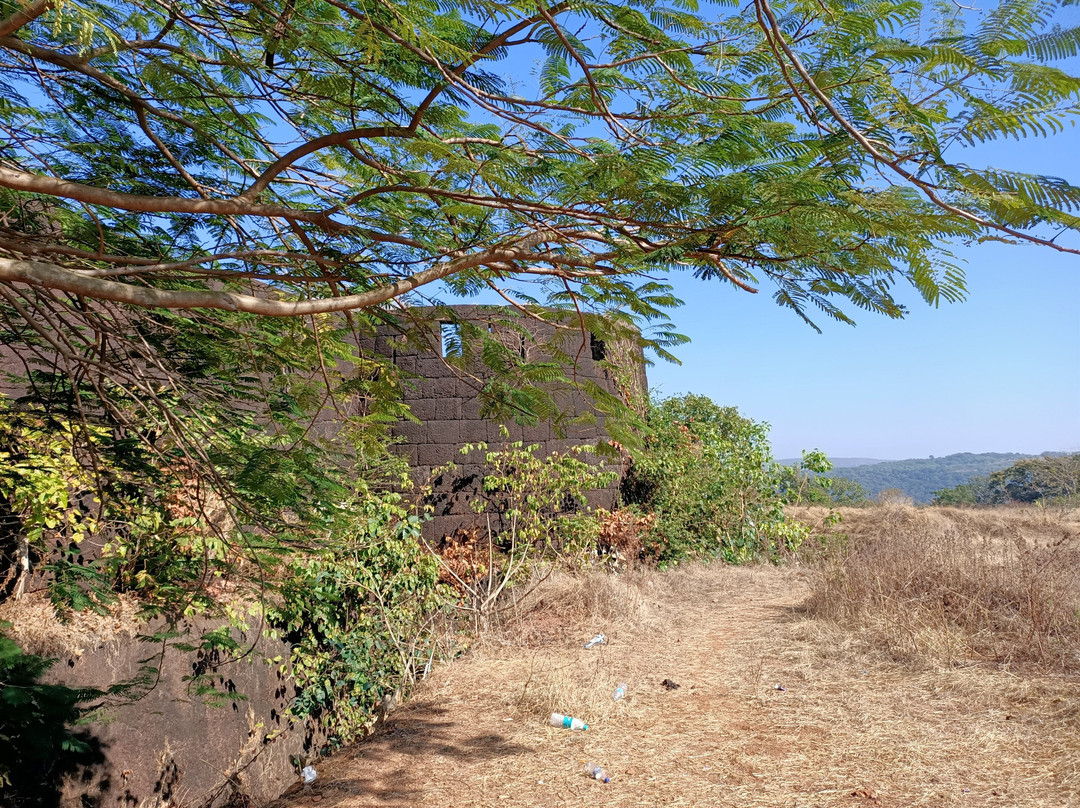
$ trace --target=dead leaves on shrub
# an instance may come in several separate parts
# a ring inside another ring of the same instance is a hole
[[[600,509],[596,513],[600,526],[598,537],[598,549],[602,552],[606,552],[627,563],[632,563],[642,557],[643,538],[654,526],[658,517],[655,513],[643,515],[628,509],[619,509],[612,511]]]
[[[487,575],[490,556],[488,542],[482,538],[480,529],[475,528],[458,528],[453,535],[443,537],[435,549],[442,561],[439,570],[439,580],[451,586],[461,595],[469,594],[470,588],[483,576]]]

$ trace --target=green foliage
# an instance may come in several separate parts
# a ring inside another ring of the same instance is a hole
[[[563,529],[565,522],[574,522],[579,514],[588,510],[587,492],[605,488],[617,478],[617,473],[603,468],[595,454],[595,448],[585,445],[574,446],[565,451],[554,451],[545,456],[538,456],[539,445],[526,445],[519,441],[509,443],[498,449],[489,449],[485,444],[467,445],[460,450],[467,459],[472,452],[483,452],[485,470],[482,485],[483,496],[473,500],[472,506],[475,513],[493,515],[501,525],[512,525],[518,539],[534,547],[541,555],[549,551],[558,552],[564,550]]]
[[[71,428],[69,424],[49,424],[42,414],[25,413],[0,421],[0,496],[4,497],[13,515],[20,519],[26,540],[40,549],[54,536],[60,535],[78,546],[87,533],[96,529],[95,522],[80,511],[75,500],[94,491],[92,476],[72,454]]]
[[[981,497],[981,490],[986,486],[987,477],[975,477],[969,482],[935,492],[932,505],[961,507],[978,505]]]
[[[62,354],[44,352],[17,318],[0,318],[0,351],[27,350],[35,358],[12,384],[19,397],[0,398],[0,451],[8,462],[0,466],[0,496],[17,522],[19,539],[29,547],[32,565],[50,570],[51,592],[58,605],[82,608],[122,590],[137,593],[147,609],[171,616],[222,611],[209,590],[219,585],[255,598],[266,582],[237,573],[248,561],[258,568],[275,565],[296,546],[307,546],[361,481],[394,486],[404,467],[389,450],[388,425],[407,413],[400,396],[400,376],[387,358],[362,354],[348,332],[325,322],[261,321],[238,315],[216,325],[165,312],[146,322],[132,322],[113,310],[83,310],[87,327],[78,331],[85,351],[101,333],[128,330],[137,337],[136,346],[101,347],[102,373],[90,375]],[[78,552],[81,538],[91,531],[97,540],[92,552]],[[320,417],[333,426],[314,427]]]
[[[0,503],[37,586],[45,586],[59,609],[106,608],[117,592],[135,594],[145,616],[161,614],[170,625],[189,615],[224,618],[229,624],[192,641],[163,629],[161,641],[226,656],[240,651],[228,627],[245,626],[260,609],[279,609],[282,621],[310,619],[313,631],[293,636],[298,679],[307,687],[295,707],[299,715],[320,715],[336,738],[353,737],[370,719],[370,695],[409,674],[388,637],[408,637],[432,603],[432,564],[416,548],[416,526],[399,507],[388,514],[390,491],[402,485],[406,464],[391,452],[387,428],[407,412],[400,398],[401,379],[387,358],[363,355],[347,331],[322,323],[232,320],[236,331],[165,313],[154,327],[141,325],[141,350],[114,360],[123,382],[69,372],[63,356],[47,356],[16,383],[20,398],[0,400]],[[209,675],[188,674],[189,693],[212,705],[223,702]],[[375,619],[356,581],[390,585]],[[0,328],[5,342],[17,344],[21,332],[7,319]],[[367,689],[363,696],[344,686],[350,680]],[[18,549],[4,553],[3,561],[15,565]],[[358,514],[350,522],[342,503]],[[410,606],[405,593],[422,601]]]
[[[328,731],[328,741],[333,747],[354,740],[372,726],[383,696],[401,691],[416,679],[434,652],[431,624],[445,596],[439,586],[437,562],[419,546],[420,522],[401,505],[398,494],[367,495],[343,506],[325,541],[316,553],[292,556],[282,573],[284,580],[279,590],[280,601],[268,609],[269,622],[283,631],[292,647],[289,663],[300,692],[290,709],[294,717],[318,719]]]
[[[1080,493],[1080,453],[1068,455],[1042,456],[1018,461],[1008,468],[989,474],[988,495],[993,502],[1047,503],[1075,504]]]
[[[465,533],[466,544],[444,543],[442,548],[429,548],[442,567],[443,576],[459,593],[459,608],[472,614],[476,630],[481,632],[500,609],[499,598],[506,588],[524,580],[533,570],[552,560],[575,568],[589,563],[596,554],[600,526],[588,502],[588,493],[606,487],[616,479],[618,474],[604,468],[593,447],[580,445],[538,457],[539,446],[516,441],[493,450],[485,444],[467,444],[460,450],[467,462],[476,463],[476,453],[484,453],[480,489],[470,503],[481,526]],[[432,484],[424,491],[429,498],[457,474],[456,463],[434,470]]]
[[[172,518],[165,504],[179,483],[168,469],[156,470],[149,463],[150,457],[102,426],[75,422],[46,410],[43,404],[17,406],[0,395],[0,496],[15,528],[15,565],[20,575],[15,592],[20,595],[30,577],[40,569],[39,584],[47,580],[49,594],[57,610],[99,608],[121,591],[141,591],[149,608],[167,608],[169,596],[190,600],[194,588],[181,584],[199,575],[191,563],[205,553],[190,545],[195,519]],[[90,534],[96,539],[93,551],[81,545]],[[193,609],[199,604],[197,597],[189,603]]]
[[[649,408],[646,449],[636,458],[622,485],[623,500],[659,515],[646,541],[646,550],[664,566],[692,557],[720,557],[735,564],[761,558],[774,559],[784,550],[797,548],[805,531],[784,519],[775,468],[771,460],[766,426],[740,416],[735,408],[718,406],[705,396],[689,395],[659,401]]]
[[[847,477],[832,477],[827,491],[833,505],[848,506],[864,505],[870,501],[865,489],[859,482]]]
[[[18,527],[8,561],[19,576],[15,590],[18,595],[25,589],[34,568],[40,560],[51,561],[56,573],[51,593],[58,606],[72,605],[79,608],[89,604],[79,583],[92,580],[92,575],[71,574],[72,565],[65,563],[69,552],[78,553],[78,547],[88,533],[96,531],[98,522],[91,508],[82,506],[81,500],[91,498],[95,489],[93,476],[72,453],[72,430],[70,424],[49,420],[42,412],[26,412],[0,417],[0,507]],[[92,440],[97,436],[92,432],[87,436]]]
[[[56,660],[24,653],[12,640],[0,633],[0,800],[12,808],[42,804],[63,776],[82,762],[88,762],[96,751],[87,737],[71,727],[87,709],[87,704],[103,695],[100,691],[42,683],[40,679]]]
[[[866,492],[858,482],[845,477],[833,477],[823,476],[832,470],[832,464],[820,450],[804,451],[802,459],[798,465],[780,465],[778,471],[777,491],[786,504],[827,505],[858,505],[867,501]]]
[[[951,162],[950,144],[1049,136],[1075,121],[1080,80],[1071,73],[1078,31],[1054,0],[1003,0],[987,10],[906,0],[759,0],[755,5],[663,8],[644,0],[584,0],[540,10],[533,2],[289,3],[284,10],[186,0],[180,4],[87,2],[51,6],[0,45],[0,131],[8,144],[0,200],[11,235],[0,247],[0,257],[52,263],[59,277],[21,266],[49,289],[75,280],[90,298],[121,294],[96,282],[102,277],[150,305],[181,305],[173,293],[212,289],[239,295],[266,281],[282,298],[318,301],[324,311],[350,305],[327,300],[377,290],[352,305],[367,308],[441,278],[457,296],[495,287],[519,302],[542,301],[579,317],[628,318],[658,329],[642,338],[662,356],[675,340],[661,313],[671,293],[644,276],[678,270],[739,288],[763,287],[800,317],[850,320],[853,309],[904,316],[894,285],[908,283],[931,305],[964,297],[964,275],[947,250],[955,240],[1025,239],[1070,250],[1046,233],[1077,228],[1080,191],[1066,180]],[[542,51],[536,83],[520,81],[520,66]],[[527,288],[504,283],[509,274],[528,277]],[[230,311],[240,298],[215,304]]]

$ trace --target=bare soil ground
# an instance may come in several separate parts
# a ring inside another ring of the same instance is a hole
[[[435,669],[409,700],[369,739],[318,764],[319,778],[311,792],[292,789],[276,808],[359,808],[363,806],[845,806],[1050,806],[1080,806],[1080,695],[1077,680],[1046,675],[1025,677],[987,666],[921,667],[860,645],[856,637],[799,613],[808,589],[798,570],[692,566],[666,573],[560,576],[548,581],[510,624],[456,662]],[[585,733],[556,729],[546,723],[552,710],[577,715],[591,724]],[[583,763],[596,760],[614,779],[606,785],[585,777]],[[581,645],[598,630],[607,633],[609,644],[586,651]],[[610,693],[621,680],[629,684],[628,698],[613,704]],[[671,692],[660,685],[665,678],[681,685]]]

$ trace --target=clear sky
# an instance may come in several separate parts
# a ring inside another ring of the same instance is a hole
[[[686,305],[672,316],[691,343],[677,350],[682,366],[659,363],[649,370],[650,385],[665,395],[693,392],[707,395],[720,404],[737,406],[745,416],[771,423],[774,455],[780,458],[798,457],[800,450],[818,448],[833,456],[894,459],[986,451],[1038,453],[1049,450],[1080,450],[1080,258],[1053,254],[1031,247],[983,246],[967,250],[969,300],[931,309],[912,295],[911,314],[901,322],[857,312],[857,327],[819,320],[824,333],[819,335],[790,312],[776,307],[764,292],[758,297],[689,279],[675,284]]]
[[[815,320],[825,333],[819,335],[789,311],[776,307],[765,290],[756,296],[687,278],[674,278],[677,293],[687,303],[671,316],[692,343],[677,350],[682,366],[659,363],[649,370],[650,385],[665,395],[693,392],[707,395],[720,404],[737,406],[745,416],[771,423],[774,457],[798,457],[801,450],[819,448],[831,456],[900,459],[965,452],[1007,452],[1080,451],[1080,257],[1038,247],[986,244],[956,250],[967,263],[968,301],[931,308],[912,293],[909,316],[899,322],[855,309],[856,328],[827,320]],[[1048,140],[1008,141],[981,148],[976,155],[949,154],[954,159],[1059,176],[1080,184],[1080,128]]]

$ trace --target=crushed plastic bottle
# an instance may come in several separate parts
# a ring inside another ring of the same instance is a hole
[[[598,645],[606,644],[606,638],[603,633],[599,633],[592,638],[589,642],[584,645],[584,649],[589,649]]]
[[[602,767],[590,761],[584,767],[585,773],[591,778],[604,783],[610,783],[611,779]]]
[[[552,713],[548,721],[552,726],[574,730],[588,730],[588,725],[580,719],[557,713]]]
[[[613,693],[612,697],[613,701],[617,702],[626,696],[627,688],[627,683],[619,683]]]

